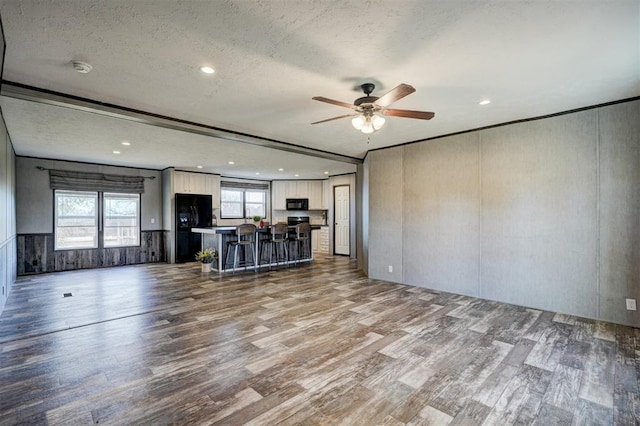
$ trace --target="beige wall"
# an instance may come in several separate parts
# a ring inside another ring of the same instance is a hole
[[[364,270],[368,270],[368,234],[363,233],[364,229],[368,229],[368,207],[369,181],[367,160],[365,157],[365,164],[358,164],[356,174],[356,219],[355,223],[356,227],[356,242],[357,264],[358,268]]]
[[[2,312],[12,287],[16,279],[17,252],[16,249],[16,209],[15,198],[16,194],[15,179],[15,156],[11,141],[7,132],[4,121],[0,114],[0,315]]]
[[[628,297],[640,299],[640,101],[604,108],[598,112],[598,129],[600,144],[598,168],[599,182],[598,192],[599,254],[598,307],[603,316],[617,322],[640,325],[640,315],[625,310],[621,298]]]
[[[16,161],[17,173],[17,206],[18,218],[17,225],[19,234],[53,233],[53,193],[49,186],[49,172],[37,170],[38,166],[48,169],[54,169],[140,176],[152,176],[156,179],[145,179],[145,191],[141,197],[141,231],[151,231],[163,229],[162,193],[162,175],[160,171],[74,162],[23,157],[18,157]]]
[[[368,242],[367,271],[371,277],[555,311],[640,326],[639,312],[625,311],[625,297],[640,298],[640,114],[640,101],[633,101],[549,118],[510,125],[388,149],[371,152],[365,162],[368,205],[362,215],[369,220],[363,240]],[[393,273],[388,272],[388,265],[393,265]]]
[[[368,207],[369,230],[368,235],[368,270],[370,276],[399,283],[403,282],[403,221],[405,208],[403,186],[403,148],[393,148],[382,151],[377,151],[368,155],[369,182]],[[391,265],[392,271],[388,272]]]

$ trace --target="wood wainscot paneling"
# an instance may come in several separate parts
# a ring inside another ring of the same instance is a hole
[[[18,275],[25,275],[79,269],[85,269],[145,263],[166,262],[165,243],[165,231],[160,230],[156,231],[141,231],[141,246],[114,248],[70,250],[54,251],[54,234],[19,234],[17,238],[18,252]]]

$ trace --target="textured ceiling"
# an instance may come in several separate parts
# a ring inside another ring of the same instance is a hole
[[[300,1],[141,1],[60,1],[12,0],[0,2],[0,11],[7,43],[3,78],[9,81],[279,141],[354,157],[363,157],[367,150],[515,120],[544,115],[640,95],[640,0],[555,1]],[[240,176],[283,177],[277,167],[305,166],[304,177],[321,177],[326,169],[333,174],[353,171],[354,165],[294,154],[103,117],[57,107],[4,98],[0,101],[17,154],[159,168],[205,166],[205,170]],[[415,86],[417,92],[393,104],[394,108],[434,111],[437,116],[429,121],[389,117],[384,128],[369,138],[353,129],[348,118],[311,126],[311,122],[347,113],[346,109],[310,100],[314,95],[350,102],[361,95],[354,87],[369,80],[375,83],[377,96],[404,82]],[[70,60],[84,60],[94,67],[90,74],[78,74],[70,67]],[[132,140],[131,150],[116,157],[111,152],[123,139]],[[225,162],[233,157],[247,159],[243,168],[230,168]],[[216,71],[212,77],[199,72],[200,65],[212,65]],[[485,107],[477,104],[485,97],[493,102]]]

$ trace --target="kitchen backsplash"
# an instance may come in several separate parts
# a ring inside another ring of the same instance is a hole
[[[318,225],[322,225],[326,223],[322,216],[322,211],[318,210],[308,211],[287,211],[277,210],[273,212],[273,223],[282,222],[287,222],[287,216],[309,216],[311,224]]]

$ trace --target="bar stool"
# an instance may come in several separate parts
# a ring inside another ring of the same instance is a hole
[[[309,223],[301,223],[296,225],[294,241],[296,245],[296,258],[295,260],[296,266],[298,261],[307,258],[311,258],[311,249],[310,245],[311,231],[311,227]]]
[[[245,266],[245,270],[248,265],[247,247],[250,249],[254,271],[256,271],[257,265],[255,254],[255,240],[256,226],[252,224],[241,224],[236,227],[237,240],[227,242],[227,252],[225,260],[225,269],[229,262],[229,257],[232,247],[234,251],[233,266],[234,273],[237,266]],[[242,247],[244,254],[244,265],[238,265],[238,247]]]
[[[289,257],[288,248],[288,226],[285,224],[278,224],[270,226],[270,238],[261,241],[261,249],[265,244],[269,244],[269,258],[268,262],[271,267],[274,248],[275,246],[275,263],[279,265],[279,260],[283,257],[280,255],[284,254],[283,262],[287,263]],[[280,253],[280,247],[284,253]],[[259,256],[260,261],[263,256]]]

